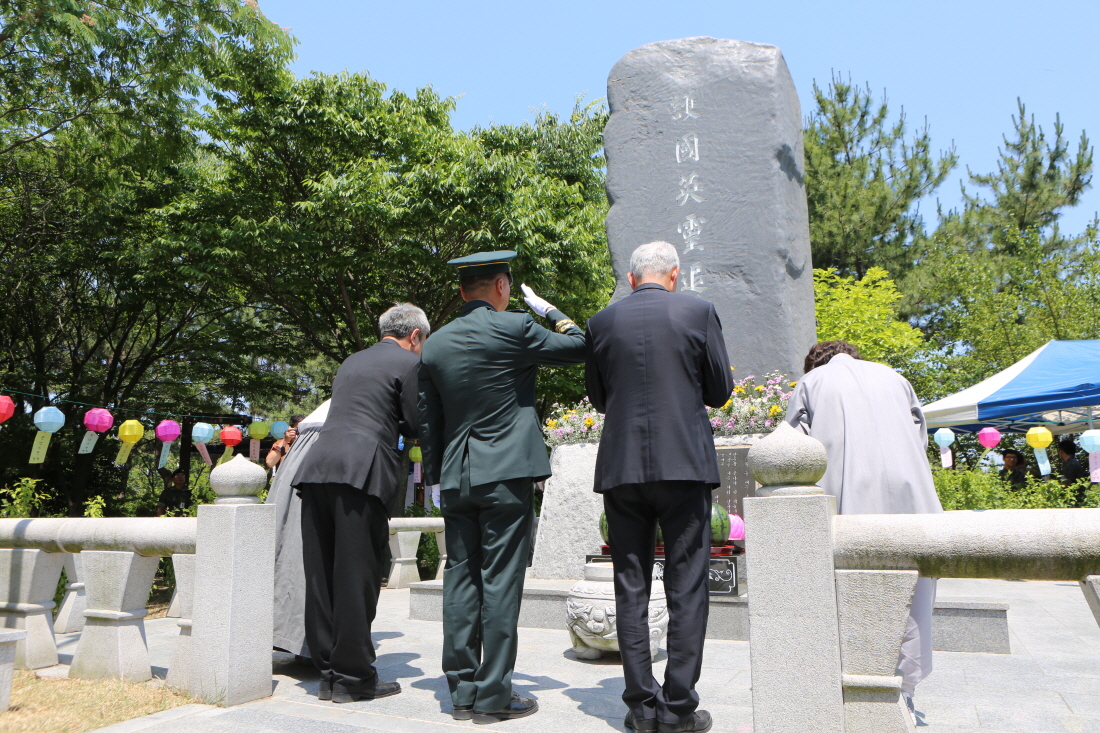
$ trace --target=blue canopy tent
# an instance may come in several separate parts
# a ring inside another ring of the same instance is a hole
[[[1003,432],[1026,432],[1030,427],[1044,426],[1056,434],[1081,432],[1100,424],[1100,340],[1081,341],[1051,341],[1007,369],[967,389],[923,407],[929,429],[948,427],[958,431],[975,432],[985,426],[992,426]]]

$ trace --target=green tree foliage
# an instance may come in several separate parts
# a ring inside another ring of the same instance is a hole
[[[816,267],[862,278],[875,265],[900,277],[917,260],[913,245],[923,236],[923,222],[917,210],[917,201],[935,191],[958,161],[953,150],[934,157],[927,124],[908,140],[905,113],[891,121],[886,99],[876,105],[869,91],[835,77],[824,91],[815,83],[813,90],[816,107],[805,128],[806,186],[813,260]]]
[[[913,355],[923,344],[921,332],[897,317],[898,302],[901,296],[887,272],[879,267],[871,267],[862,278],[846,277],[830,270],[814,269],[814,283],[818,341],[843,340],[855,345],[864,359],[885,363],[898,368],[906,366]]]
[[[1100,503],[1100,490],[1095,486],[1089,488],[1086,481],[1082,480],[1084,486],[1074,484],[1067,486],[1056,480],[1048,480],[1029,476],[1026,486],[1014,487],[1000,479],[997,473],[978,470],[947,470],[935,469],[932,475],[943,508],[948,511],[961,510],[1011,509],[1030,508],[1072,508],[1077,506],[1078,490],[1083,491],[1085,497],[1083,505],[1087,507],[1097,507]]]
[[[517,281],[529,284],[580,322],[604,304],[612,286],[603,222],[607,204],[603,195],[601,133],[607,114],[600,108],[578,106],[567,121],[543,112],[533,124],[454,131],[449,122],[453,102],[423,88],[414,96],[391,92],[365,74],[344,74],[285,80],[284,85],[218,103],[205,123],[212,142],[197,164],[195,186],[162,211],[166,226],[160,245],[193,280],[214,279],[240,289],[274,333],[285,331],[300,338],[297,349],[324,355],[336,363],[377,340],[377,317],[397,300],[415,303],[425,309],[434,328],[446,322],[461,306],[455,272],[445,261],[482,249],[514,249],[520,254],[513,266]],[[581,379],[552,375],[548,381],[566,397],[577,395]]]
[[[160,141],[182,133],[195,98],[199,95],[231,92],[241,75],[234,72],[266,59],[280,67],[291,57],[291,38],[262,15],[255,0],[112,0],[106,3],[77,0],[6,0],[0,4],[0,158],[32,142],[48,139],[79,120],[106,132]]]

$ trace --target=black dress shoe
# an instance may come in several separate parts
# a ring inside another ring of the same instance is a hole
[[[473,717],[473,705],[454,705],[452,713],[452,718],[456,720],[471,720]]]
[[[332,703],[349,703],[364,700],[372,700],[397,694],[402,690],[398,682],[378,682],[374,685],[357,690],[350,690],[338,682],[332,684]]]
[[[659,733],[704,733],[712,728],[712,719],[710,713],[704,710],[698,710],[693,713],[692,718],[687,721],[674,724],[660,722],[658,728]]]
[[[658,721],[655,719],[646,719],[636,720],[632,712],[628,711],[624,720],[624,726],[629,729],[633,730],[637,733],[656,733],[658,730]]]
[[[318,698],[321,701],[332,701],[332,684],[330,680],[323,679],[319,681]]]
[[[517,693],[513,692],[512,698],[508,705],[503,709],[487,713],[473,711],[472,716],[473,722],[477,724],[485,724],[524,717],[532,714],[538,710],[537,701],[531,698],[520,697]]]

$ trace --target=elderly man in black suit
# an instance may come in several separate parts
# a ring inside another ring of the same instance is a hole
[[[398,682],[380,682],[373,664],[376,657],[370,634],[381,584],[382,564],[388,539],[388,505],[399,486],[403,489],[405,465],[399,441],[417,437],[419,355],[430,330],[424,311],[410,304],[398,304],[381,315],[380,322],[380,342],[345,359],[334,380],[329,415],[293,481],[302,498],[302,536],[306,589],[305,621],[307,645],[321,676],[319,699],[341,703],[383,697],[401,692]]]
[[[711,729],[711,715],[700,709],[695,685],[699,678],[709,606],[708,589],[711,491],[721,484],[706,406],[724,405],[733,390],[733,380],[719,319],[712,304],[695,296],[675,293],[680,268],[676,249],[664,241],[638,246],[631,258],[629,280],[633,293],[588,319],[586,382],[590,402],[606,416],[597,459],[594,490],[603,493],[615,579],[618,636],[625,677],[626,726],[636,731],[701,732]],[[664,582],[669,611],[668,654],[664,685],[654,679],[649,648],[648,612],[657,524],[663,531],[666,560]]]

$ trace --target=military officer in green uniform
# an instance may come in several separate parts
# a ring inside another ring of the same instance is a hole
[[[517,624],[533,521],[532,484],[550,475],[550,464],[535,409],[536,374],[539,365],[570,365],[584,362],[585,335],[572,321],[524,285],[525,301],[552,324],[553,330],[542,327],[527,313],[507,310],[512,282],[509,264],[515,251],[482,252],[449,262],[459,271],[461,295],[466,302],[457,318],[434,333],[424,345],[419,380],[420,435],[426,483],[439,483],[448,559],[444,574],[443,613],[444,638],[443,665],[451,693],[455,719],[486,723],[529,715],[537,710],[537,701],[514,694],[511,681],[517,652]]]

